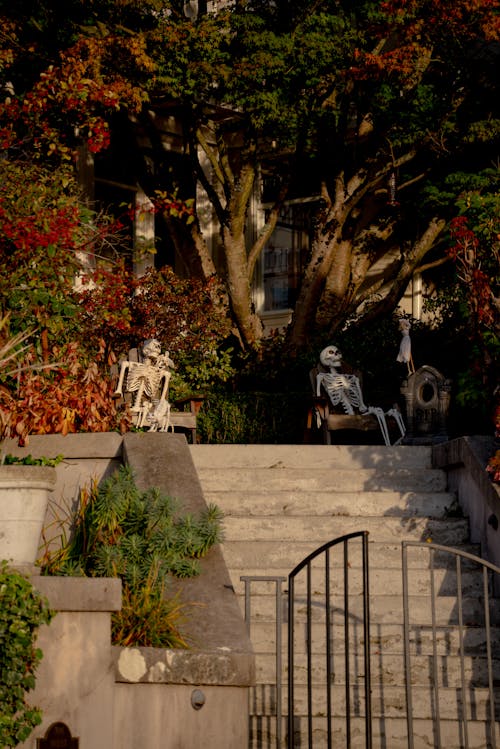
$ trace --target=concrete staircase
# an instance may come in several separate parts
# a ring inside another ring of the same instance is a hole
[[[190,449],[207,503],[214,502],[225,512],[225,537],[223,554],[243,610],[244,605],[242,576],[287,576],[300,561],[324,543],[350,532],[369,531],[372,708],[373,744],[376,749],[408,749],[404,671],[401,541],[426,541],[462,549],[477,555],[478,549],[468,545],[468,521],[458,513],[454,495],[446,491],[446,474],[431,467],[431,450],[427,447],[326,446],[320,445],[193,445]],[[451,555],[437,554],[431,576],[428,548],[408,547],[408,568],[414,749],[441,745],[451,749],[493,747],[487,725],[489,713],[486,666],[486,636],[481,617],[482,575],[467,559],[461,570],[462,618],[467,627],[463,641],[464,659],[459,658],[461,639],[458,623],[456,561]],[[252,582],[250,635],[256,654],[257,685],[250,701],[251,727],[250,748],[269,749],[276,747],[276,614],[275,585],[271,581]],[[349,558],[350,684],[354,716],[351,722],[351,747],[364,747],[363,671],[356,648],[362,647],[361,610],[361,548]],[[345,746],[345,684],[343,579],[332,552],[332,608],[333,612],[331,660],[335,746]],[[314,612],[311,636],[313,683],[326,683],[326,647],[319,608]],[[313,691],[314,747],[326,747],[325,700],[323,687]],[[300,735],[307,711],[306,686],[299,683],[294,690],[298,714],[296,746],[307,746],[307,736]],[[300,606],[297,614],[299,638],[295,673],[305,670],[306,650]],[[490,603],[492,653],[499,653],[500,634],[496,601]],[[283,599],[283,665],[282,714],[286,714],[286,594]],[[434,655],[439,686],[439,739],[436,734],[436,705],[432,692]],[[323,570],[312,568],[312,585],[318,600],[325,586]],[[466,722],[461,697],[462,673],[467,683]],[[433,631],[430,604],[431,577],[436,599]],[[494,679],[500,679],[500,662],[494,661]],[[281,746],[285,746],[286,726],[283,718]]]

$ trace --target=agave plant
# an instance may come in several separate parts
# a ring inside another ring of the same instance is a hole
[[[113,644],[167,647],[185,647],[187,643],[177,627],[184,605],[176,598],[174,579],[193,577],[201,573],[199,560],[216,544],[223,540],[222,513],[214,504],[195,514],[184,512],[179,502],[155,488],[139,491],[130,466],[122,466],[100,484],[82,491],[78,507],[73,510],[70,518],[71,534],[68,538],[64,529],[65,520],[61,525],[61,547],[55,550],[53,542],[47,543],[40,564],[43,574],[58,575],[117,576],[122,579],[123,605],[121,611],[113,615]]]

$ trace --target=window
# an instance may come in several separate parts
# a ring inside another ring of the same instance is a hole
[[[264,311],[272,311],[292,309],[295,305],[303,261],[309,249],[310,242],[311,205],[298,202],[285,205],[280,215],[276,228],[264,250],[263,263]]]

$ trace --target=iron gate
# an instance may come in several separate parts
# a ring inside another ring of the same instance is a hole
[[[282,748],[284,732],[283,701],[286,702],[286,740],[288,747],[312,747],[317,734],[321,745],[331,747],[350,746],[352,721],[364,722],[365,748],[372,749],[371,719],[368,548],[368,532],[361,531],[338,538],[318,548],[295,567],[288,577],[288,591],[282,589],[287,578],[276,576],[241,576],[245,585],[245,616],[250,633],[252,584],[274,591],[276,619],[274,636],[275,658],[275,688],[266,695],[261,693],[251,698],[251,713],[257,702],[266,699],[275,719],[272,739],[271,718],[261,713],[255,718],[250,743],[251,749]],[[282,658],[282,646],[287,642],[287,658]],[[284,622],[288,624],[288,634],[283,636]],[[285,698],[283,680],[289,692]],[[282,679],[285,668],[289,675]],[[346,739],[339,743],[339,735]],[[298,674],[300,685],[295,682]]]
[[[316,733],[322,744],[331,749],[335,738],[335,747],[351,747],[351,728],[353,716],[364,716],[365,742],[366,749],[372,749],[371,718],[370,635],[368,553],[368,533],[363,531],[340,537],[320,547],[301,562],[289,575],[288,638],[288,747],[306,746],[312,749]],[[306,713],[299,717],[296,708],[296,676],[305,670],[306,681]],[[339,696],[338,683],[343,694],[342,716],[334,711]],[[354,569],[351,565],[353,553],[357,556],[358,581],[354,579]],[[318,705],[324,706],[322,721],[313,716],[313,702],[316,706],[314,713],[318,713]],[[361,668],[353,667],[353,660],[362,662]],[[325,653],[324,667],[321,661]]]
[[[354,745],[373,749],[373,722],[378,720],[381,745],[390,746],[387,706],[379,694],[375,719],[372,713],[372,654],[378,666],[383,663],[383,624],[377,621],[377,632],[372,634],[379,644],[376,653],[370,654],[370,619],[368,534],[367,530],[337,538],[308,555],[288,576],[288,590],[283,590],[287,577],[241,577],[245,581],[246,619],[250,624],[250,584],[261,583],[275,588],[276,632],[275,688],[269,699],[276,728],[250,744],[257,749],[321,747],[340,749]],[[500,700],[494,694],[500,679],[500,611],[499,606],[500,568],[466,551],[427,542],[402,542],[402,587],[398,662],[407,704],[400,709],[400,718],[406,721],[408,749],[431,742],[435,749],[446,747],[497,749],[499,743]],[[423,683],[414,678],[419,671],[426,675]],[[281,650],[287,641],[287,659]],[[282,635],[287,622],[288,634]]]

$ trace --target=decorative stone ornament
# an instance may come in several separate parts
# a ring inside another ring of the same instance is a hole
[[[445,441],[447,437],[447,420],[450,402],[450,396],[452,381],[444,377],[438,370],[431,366],[424,365],[406,379],[401,386],[401,393],[404,397],[406,408],[406,417],[408,428],[407,436],[408,440],[415,440],[433,442]]]

